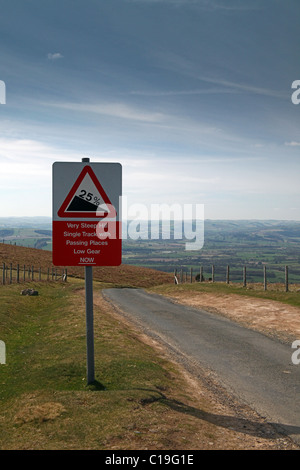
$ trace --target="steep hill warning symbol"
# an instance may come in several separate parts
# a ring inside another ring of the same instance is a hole
[[[116,213],[108,197],[97,178],[91,167],[87,165],[84,167],[57,213],[59,217],[85,218],[87,217],[94,218],[115,217]]]

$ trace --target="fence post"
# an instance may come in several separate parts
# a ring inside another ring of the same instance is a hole
[[[10,263],[10,285],[12,282],[12,263]]]
[[[192,284],[193,271],[192,267],[190,270],[190,281]]]
[[[285,266],[285,292],[288,292],[289,288],[288,287],[288,266]]]
[[[202,282],[203,278],[203,268],[201,265],[200,270],[200,282]]]
[[[212,265],[212,282],[214,282],[214,265]]]
[[[23,265],[23,279],[25,283],[26,277],[26,267],[27,266]]]
[[[246,276],[246,266],[244,266],[243,271],[243,287],[246,287],[247,283]]]
[[[227,265],[226,279],[226,283],[229,284],[229,265]]]
[[[17,283],[19,283],[19,264],[17,264]]]
[[[180,283],[183,283],[183,270],[181,267],[180,276]]]
[[[2,280],[3,285],[5,285],[5,271],[6,273],[5,263],[3,263],[3,267]]]
[[[266,270],[266,266],[265,264],[263,268],[264,274],[264,291],[268,290],[267,289],[267,279]]]
[[[32,282],[34,279],[34,266],[32,266],[32,273],[31,271],[32,277]]]

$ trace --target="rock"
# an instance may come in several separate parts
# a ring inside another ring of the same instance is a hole
[[[38,295],[38,291],[37,291],[33,289],[23,289],[25,290],[21,291],[21,295],[25,295],[36,296]]]

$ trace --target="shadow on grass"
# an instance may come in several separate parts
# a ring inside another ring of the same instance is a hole
[[[261,423],[244,418],[234,416],[211,413],[185,404],[176,400],[168,398],[162,393],[156,390],[146,389],[138,389],[151,392],[151,396],[141,400],[140,404],[145,405],[156,402],[160,402],[171,409],[177,412],[186,414],[205,421],[214,425],[249,435],[258,437],[262,437],[266,439],[273,439],[278,437],[278,433],[288,435],[300,435],[300,426],[295,426],[278,423],[268,422]]]
[[[100,382],[96,380],[87,385],[87,388],[92,391],[102,391],[106,390],[106,387]]]

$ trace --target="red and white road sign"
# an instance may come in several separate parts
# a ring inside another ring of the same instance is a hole
[[[121,264],[122,256],[122,245],[120,211],[120,202],[122,187],[122,166],[118,163],[94,163],[80,162],[76,163],[57,162],[53,163],[53,264],[59,266],[78,266],[82,265],[101,266],[116,266]]]
[[[58,212],[58,216],[64,218],[66,217],[71,218],[92,218],[113,217],[117,214],[112,213],[113,206],[91,167],[90,165],[85,165],[63,203]]]

